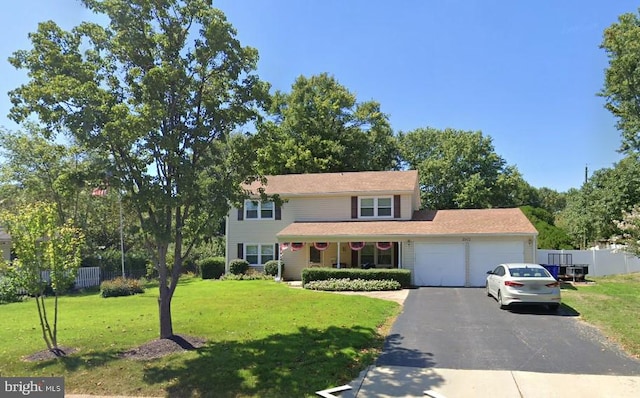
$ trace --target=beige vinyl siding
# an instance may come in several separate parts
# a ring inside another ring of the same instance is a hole
[[[351,220],[351,206],[350,197],[340,196],[314,197],[292,198],[282,205],[282,217],[283,221],[287,221],[287,225],[296,221],[319,221],[330,220],[334,221],[347,220]]]
[[[401,256],[400,262],[401,260],[402,269],[406,269],[411,271],[412,275],[412,284],[413,282],[413,273],[415,262],[415,256],[414,243],[411,239],[410,241],[406,241],[400,242],[401,248]]]

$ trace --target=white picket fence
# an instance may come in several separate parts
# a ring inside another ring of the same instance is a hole
[[[571,264],[555,264],[558,265],[588,265],[588,275],[593,276],[600,276],[622,274],[626,274],[636,272],[640,272],[640,258],[633,255],[612,249],[592,250],[545,250],[539,249],[537,255],[538,263],[543,264],[552,264],[558,261],[550,262],[549,254],[553,254],[555,259],[559,258],[565,260],[571,257]]]
[[[100,285],[100,267],[82,267],[78,269],[78,270],[75,282],[75,288],[85,288]],[[42,271],[42,279],[48,282],[50,280],[49,275],[49,271]]]

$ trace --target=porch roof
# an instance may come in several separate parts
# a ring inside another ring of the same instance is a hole
[[[473,209],[429,211],[420,211],[413,214],[412,220],[360,221],[294,222],[283,229],[276,235],[279,241],[283,242],[292,241],[313,241],[382,240],[386,241],[412,238],[424,236],[481,235],[538,235],[537,231],[520,209]]]

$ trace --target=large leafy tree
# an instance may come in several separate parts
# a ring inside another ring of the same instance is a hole
[[[601,46],[606,52],[609,58],[609,65],[605,72],[605,80],[603,89],[600,93],[606,100],[606,107],[617,119],[617,126],[622,135],[621,150],[628,153],[640,153],[640,53],[639,49],[640,37],[640,19],[638,15],[631,13],[627,13],[620,16],[617,23],[613,24],[605,30]]]
[[[387,170],[395,167],[397,158],[395,141],[387,116],[382,112],[378,103],[374,101],[358,102],[353,94],[333,77],[325,73],[308,78],[301,76],[296,79],[290,93],[276,92],[273,98],[270,110],[273,118],[262,125],[256,137],[257,166],[266,174],[280,174],[380,170]]]
[[[49,350],[58,355],[62,354],[58,345],[58,296],[69,288],[73,282],[80,263],[80,250],[83,244],[83,234],[69,222],[59,223],[56,205],[41,202],[18,206],[15,212],[2,212],[1,217],[12,239],[13,250],[16,256],[10,267],[19,287],[35,298],[38,311],[42,335]],[[48,311],[45,290],[49,284],[54,292],[53,315]]]
[[[640,163],[635,155],[631,155],[626,157],[612,167],[597,170],[579,190],[569,190],[566,199],[566,208],[559,214],[558,225],[564,227],[580,246],[584,247],[602,240],[607,240],[620,234],[616,221],[622,219],[624,213],[630,211],[640,200]]]
[[[82,224],[82,218],[85,214],[86,202],[82,200],[82,194],[85,189],[86,181],[90,179],[91,168],[80,148],[50,141],[44,138],[43,133],[35,126],[27,126],[26,132],[11,132],[0,128],[0,152],[4,160],[0,165],[0,184],[14,187],[15,189],[6,188],[7,195],[0,198],[5,200],[5,208],[25,202],[45,201],[55,204],[56,211],[60,224],[70,219],[77,225]]]
[[[401,157],[405,165],[420,172],[420,184],[423,206],[435,209],[507,207],[529,204],[536,191],[527,184],[514,166],[507,166],[505,161],[495,151],[490,137],[485,136],[480,132],[465,131],[452,129],[439,130],[432,128],[420,128],[407,133],[400,133],[398,137]]]
[[[171,301],[178,282],[183,260],[203,235],[218,227],[218,222],[227,212],[230,201],[237,201],[243,196],[238,187],[252,172],[243,165],[243,150],[234,146],[247,140],[229,139],[235,129],[246,126],[260,116],[262,100],[268,95],[268,88],[254,73],[258,57],[256,49],[241,46],[235,31],[222,12],[212,7],[210,0],[81,0],[88,9],[109,19],[108,27],[86,22],[67,32],[51,21],[41,23],[30,38],[34,48],[14,53],[10,60],[15,67],[28,70],[29,81],[10,93],[13,104],[10,117],[20,122],[34,113],[49,130],[61,130],[71,135],[78,144],[104,152],[110,162],[110,187],[123,191],[123,201],[136,211],[148,247],[152,249],[159,275],[160,338],[174,335],[171,314]]]

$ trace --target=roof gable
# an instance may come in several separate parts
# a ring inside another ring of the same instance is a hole
[[[322,194],[326,195],[335,194],[353,194],[364,193],[368,194],[401,193],[413,193],[418,183],[418,173],[415,169],[408,171],[376,171],[308,174],[297,174],[266,176],[267,184],[264,186],[258,181],[244,187],[255,194],[260,187],[264,187],[265,193],[269,195],[278,194],[282,196],[302,196]]]

